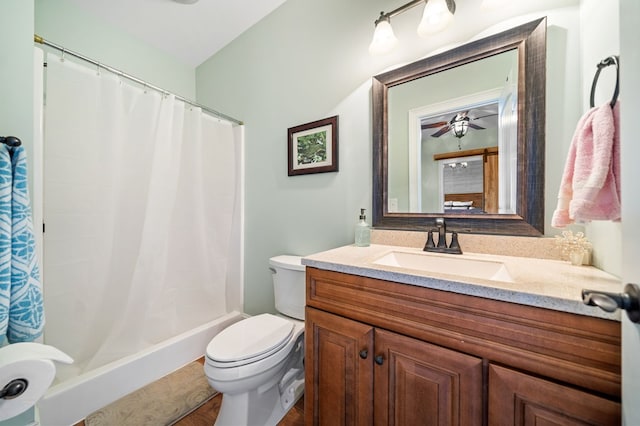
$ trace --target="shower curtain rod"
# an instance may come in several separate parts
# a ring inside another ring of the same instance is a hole
[[[34,42],[48,46],[61,51],[63,56],[67,54],[83,60],[122,77],[130,80],[142,85],[146,88],[150,88],[166,95],[174,95],[176,99],[177,99],[195,107],[200,108],[204,111],[219,118],[241,125],[245,124],[242,121],[229,116],[202,105],[178,95],[158,87],[119,70],[94,60],[83,55],[69,50],[61,46],[47,40],[38,35],[34,34]]]

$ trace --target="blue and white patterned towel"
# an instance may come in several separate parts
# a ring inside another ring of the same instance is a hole
[[[23,146],[10,148],[0,143],[0,346],[10,343],[32,341],[41,335],[44,327],[44,310],[30,206],[27,183],[27,170],[26,155]]]

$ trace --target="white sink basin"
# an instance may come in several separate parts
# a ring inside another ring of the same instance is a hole
[[[481,259],[471,259],[454,255],[423,253],[416,253],[397,251],[392,251],[371,262],[377,265],[390,266],[428,272],[462,276],[488,280],[508,282],[514,282],[503,262]]]

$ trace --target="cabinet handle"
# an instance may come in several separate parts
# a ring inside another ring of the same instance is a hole
[[[626,310],[628,316],[631,321],[635,323],[640,322],[640,288],[634,284],[625,284],[624,293],[619,294],[589,290],[582,290],[582,295],[583,301],[586,305],[597,306],[607,312],[614,312],[618,309]]]
[[[368,355],[368,350],[366,349],[364,349],[359,352],[360,359],[366,359]]]
[[[375,356],[374,360],[376,364],[381,365],[383,364],[384,360],[382,355],[379,355]]]

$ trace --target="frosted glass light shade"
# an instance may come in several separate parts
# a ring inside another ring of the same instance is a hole
[[[468,121],[466,120],[461,120],[459,121],[455,121],[453,124],[452,128],[452,132],[457,138],[461,138],[467,134],[468,128]]]
[[[382,20],[376,25],[372,41],[369,47],[369,53],[372,55],[381,55],[387,53],[393,49],[397,43],[397,39],[388,20]]]
[[[419,36],[424,37],[442,30],[451,22],[453,15],[448,8],[446,0],[428,0],[423,13],[422,19],[418,27],[417,32]]]

